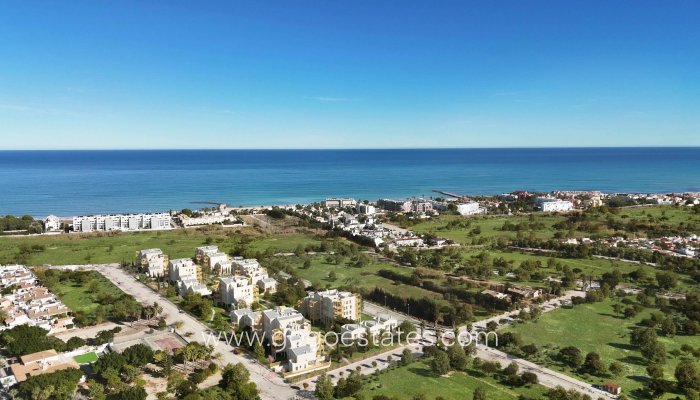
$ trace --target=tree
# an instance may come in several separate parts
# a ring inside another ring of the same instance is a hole
[[[450,370],[450,362],[447,353],[441,350],[438,350],[433,357],[431,361],[431,367],[432,371],[438,375],[442,375],[447,374]]]
[[[447,352],[451,369],[456,370],[462,370],[466,368],[468,361],[468,359],[464,350],[458,342],[456,342],[451,346],[450,346]]]
[[[75,368],[70,368],[62,370],[30,377],[18,385],[18,393],[20,398],[29,399],[48,399],[53,397],[58,398],[69,398],[71,394],[75,392],[78,384],[83,375],[82,370]]]
[[[667,357],[665,347],[663,344],[657,341],[654,341],[640,348],[642,355],[648,360],[653,363],[664,363]]]
[[[413,354],[409,348],[405,348],[402,352],[401,361],[401,365],[405,366],[411,364],[414,360]]]
[[[700,390],[700,376],[693,362],[689,360],[682,360],[676,367],[674,375],[677,382],[678,390],[686,393],[690,390]]]
[[[609,368],[608,368],[611,374],[615,376],[619,376],[623,373],[624,369],[623,365],[618,362],[614,362],[610,364]]]
[[[487,395],[486,391],[483,387],[479,386],[474,390],[473,395],[473,400],[487,400]]]
[[[591,352],[586,355],[582,368],[584,371],[593,375],[603,375],[606,371],[606,367],[598,354],[594,352]]]
[[[538,377],[535,373],[531,372],[524,372],[521,374],[521,378],[524,384],[537,384],[538,382]]]
[[[332,400],[334,397],[334,391],[333,384],[330,378],[324,373],[319,376],[316,384],[315,395],[319,400]]]
[[[559,352],[559,357],[570,366],[574,368],[578,368],[582,365],[584,361],[584,357],[579,349],[573,346],[563,347]]]
[[[134,387],[129,387],[125,389],[115,393],[110,393],[107,398],[107,400],[146,400],[147,394],[144,388],[139,386]]]
[[[19,325],[4,331],[0,335],[0,345],[5,347],[6,352],[10,355],[15,356],[20,356],[50,349],[54,349],[60,352],[64,350],[67,345],[59,339],[52,336],[47,336],[47,331],[41,327],[26,325]]]
[[[674,273],[667,271],[660,271],[656,273],[656,278],[658,287],[663,290],[668,290],[676,286],[678,281],[678,277]]]
[[[127,362],[132,365],[137,367],[141,367],[153,361],[153,352],[151,348],[147,345],[140,343],[129,347],[122,352],[122,354]]]
[[[66,343],[66,349],[67,351],[74,350],[81,347],[86,345],[86,340],[82,338],[78,337],[71,337]]]
[[[519,369],[518,363],[512,362],[505,368],[504,367],[503,373],[507,375],[511,375],[512,376],[517,374]]]
[[[228,364],[224,368],[219,386],[233,394],[233,400],[255,400],[258,396],[258,390],[255,383],[249,381],[250,374],[243,364],[239,363],[234,365]]]
[[[671,318],[670,317],[663,320],[661,327],[661,332],[665,335],[671,337],[675,336],[677,329],[675,321]]]

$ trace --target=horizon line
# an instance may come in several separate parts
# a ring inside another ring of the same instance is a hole
[[[195,147],[183,148],[176,147],[170,148],[63,148],[65,149],[31,148],[0,149],[0,152],[41,151],[51,152],[70,151],[370,151],[393,150],[466,150],[531,149],[630,149],[672,149],[687,148],[689,149],[700,148],[700,145],[673,145],[667,146],[645,145],[636,145],[632,146],[516,146],[492,147],[488,146],[468,147],[391,147],[355,148],[351,147],[345,148],[339,147],[317,148],[263,148],[251,147],[229,148],[211,148],[205,147],[199,148]]]

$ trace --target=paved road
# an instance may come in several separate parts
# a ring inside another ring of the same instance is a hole
[[[181,313],[177,306],[167,299],[161,296],[137,280],[131,275],[125,271],[117,264],[108,264],[92,266],[125,292],[132,295],[143,304],[152,304],[157,301],[163,308],[163,315],[169,324],[181,321],[184,325],[179,331],[183,333],[190,332],[194,333],[187,340],[195,340],[204,343],[204,339],[210,330],[198,320],[185,313]],[[257,362],[250,358],[240,355],[233,354],[234,347],[220,341],[216,345],[213,353],[222,353],[222,359],[218,362],[222,365],[241,363],[250,371],[250,378],[257,386],[260,391],[260,398],[274,400],[286,400],[296,396],[297,392],[284,382],[282,378]]]

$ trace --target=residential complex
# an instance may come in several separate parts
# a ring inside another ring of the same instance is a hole
[[[398,321],[390,316],[378,315],[372,319],[356,323],[345,324],[341,326],[341,337],[345,342],[371,336],[375,339],[381,338],[383,334],[392,333],[398,325]]]
[[[322,203],[323,206],[327,208],[336,208],[355,207],[357,201],[351,198],[326,198]]]
[[[255,312],[249,309],[232,311],[231,318],[235,326],[240,328],[249,327],[260,333],[273,345],[273,349],[277,349],[278,353],[282,353],[286,361],[280,362],[281,372],[286,372],[287,376],[305,373],[321,368],[326,368],[330,365],[321,354],[322,346],[321,338],[317,332],[312,331],[310,322],[306,320],[302,314],[290,307],[280,307],[259,312]]]
[[[569,211],[573,209],[574,207],[572,202],[564,200],[553,198],[541,198],[536,199],[537,206],[544,212],[556,212]]]
[[[380,199],[376,202],[378,206],[383,208],[388,211],[401,212],[408,212],[412,211],[413,207],[412,202],[407,200]]]
[[[26,266],[18,265],[0,266],[0,290],[7,293],[0,297],[0,308],[3,313],[3,321],[0,330],[10,329],[19,325],[28,325],[41,327],[51,333],[56,333],[75,328],[73,319],[70,315],[71,310],[67,307],[49,290],[38,283],[36,278]]]
[[[169,264],[169,257],[159,249],[147,249],[139,251],[138,256],[141,261],[141,267],[146,270],[149,277],[155,278],[164,277],[166,270],[166,268]]]
[[[167,213],[152,213],[150,214],[125,214],[103,215],[77,216],[73,217],[73,231],[78,232],[109,231],[117,230],[122,231],[151,230],[156,230],[171,229],[171,216]]]
[[[359,321],[361,314],[361,296],[349,292],[332,289],[320,292],[310,292],[306,297],[302,299],[300,307],[301,313],[314,322],[331,323],[336,319],[342,319],[354,321]]]

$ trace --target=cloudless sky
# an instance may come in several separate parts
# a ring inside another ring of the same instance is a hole
[[[491,1],[376,1],[93,1],[41,2],[0,0],[0,149],[187,148],[351,148],[410,147],[700,146],[700,1],[539,1],[535,0]]]

